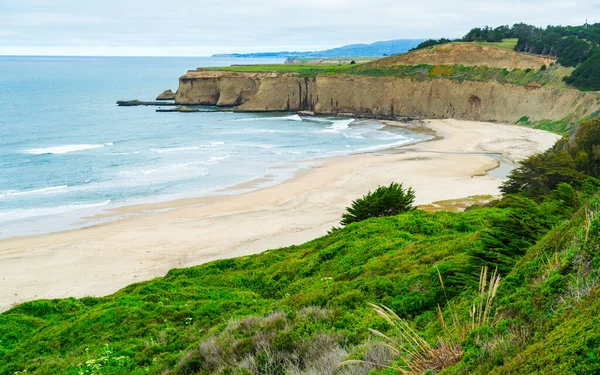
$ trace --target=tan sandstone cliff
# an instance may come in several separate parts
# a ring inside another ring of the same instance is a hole
[[[406,116],[428,118],[450,118],[514,123],[526,115],[530,121],[571,119],[576,121],[600,108],[600,94],[575,90],[544,86],[528,86],[491,82],[463,81],[441,78],[421,80],[407,77],[337,74],[302,77],[289,73],[264,72],[260,73],[225,71],[207,71],[200,69],[188,73],[180,78],[176,101],[181,104],[204,104],[224,106],[234,106],[243,111],[313,111],[317,114],[349,113],[382,117]],[[364,65],[384,66],[432,64],[484,65],[490,67],[513,69],[538,68],[551,63],[552,59],[496,48],[465,44],[448,44],[382,59]]]
[[[527,115],[531,121],[546,120],[560,120],[572,114],[577,119],[600,108],[598,94],[547,87],[532,87],[490,82],[460,82],[448,79],[436,79],[421,81],[397,77],[380,77],[349,75],[322,75],[315,77],[297,77],[290,74],[193,71],[181,77],[176,102],[183,104],[202,104],[226,106],[235,106],[242,111],[288,111],[309,110],[319,114],[352,113],[379,116],[414,116],[426,118],[449,118],[506,122],[513,123]]]

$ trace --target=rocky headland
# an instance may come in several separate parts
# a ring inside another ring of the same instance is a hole
[[[346,74],[342,73],[305,76],[292,72],[278,72],[230,71],[225,69],[221,71],[197,69],[180,77],[175,102],[182,105],[203,105],[234,106],[241,111],[311,111],[317,114],[329,115],[344,113],[384,118],[405,116],[427,118],[442,118],[513,123],[520,121],[576,121],[600,109],[600,97],[595,93],[544,84],[520,84],[501,82],[494,80],[466,80],[437,77],[418,78],[392,75]],[[380,69],[402,66],[419,66],[423,64],[462,67],[479,64],[488,68],[509,70],[524,69],[529,71],[554,64],[552,59],[498,48],[464,44],[450,44],[386,58],[360,65],[376,72]]]

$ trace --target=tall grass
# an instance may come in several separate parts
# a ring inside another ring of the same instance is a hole
[[[386,366],[406,375],[419,375],[429,371],[438,372],[461,361],[464,353],[462,342],[474,331],[478,328],[493,325],[497,322],[493,313],[493,303],[501,282],[501,278],[496,269],[488,278],[489,268],[485,265],[480,272],[478,293],[472,304],[469,314],[470,320],[466,322],[462,322],[455,308],[448,302],[452,318],[453,330],[446,324],[441,308],[438,304],[438,316],[442,329],[442,334],[438,336],[435,344],[431,344],[415,331],[411,327],[408,321],[400,317],[391,309],[383,305],[369,304],[376,313],[387,321],[397,334],[393,336],[385,334],[378,330],[370,329],[370,333],[383,340],[384,344],[400,363]],[[343,365],[362,364],[365,360],[350,360],[340,363]],[[442,288],[446,292],[442,275],[438,270],[438,275]]]

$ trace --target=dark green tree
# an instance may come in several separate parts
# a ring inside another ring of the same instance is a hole
[[[565,77],[564,81],[569,84],[571,84],[580,90],[587,91],[596,91],[600,90],[600,49],[598,49],[593,55],[578,66],[569,77]]]
[[[575,161],[571,154],[565,150],[556,150],[552,149],[544,153],[533,156],[523,161],[520,166],[511,172],[508,179],[500,189],[505,194],[520,194],[536,200],[544,199],[549,192],[557,188],[560,183],[571,183],[580,179],[584,179],[586,175],[578,169]]]
[[[404,189],[402,184],[392,183],[388,186],[379,186],[374,192],[370,192],[361,198],[355,200],[350,207],[348,207],[342,217],[341,224],[345,225],[375,217],[393,216],[403,212],[414,210],[413,204],[415,197],[415,193],[412,188]]]

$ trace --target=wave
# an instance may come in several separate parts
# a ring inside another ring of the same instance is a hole
[[[168,182],[181,181],[199,177],[207,176],[209,172],[205,167],[206,165],[219,163],[216,161],[206,160],[202,161],[184,163],[168,164],[145,169],[123,170],[116,174],[123,179],[120,181],[113,181],[110,185],[117,186],[129,186],[152,185]]]
[[[166,177],[167,176],[175,172],[184,170],[189,171],[190,169],[194,169],[194,165],[205,164],[206,162],[196,162],[192,163],[171,164],[156,168],[146,169],[138,171],[144,175],[160,174]],[[204,168],[200,168],[201,173],[195,175],[203,175],[208,173]]]
[[[211,156],[209,162],[205,162],[208,164],[215,164],[219,162],[220,161],[227,160],[232,155],[230,154],[226,154],[228,155],[220,156]]]
[[[34,148],[22,151],[22,153],[27,154],[33,155],[54,154],[63,154],[80,151],[92,149],[101,148],[107,146],[112,146],[114,143],[107,143],[103,144],[73,144],[69,145],[57,146],[42,148]]]
[[[336,118],[326,117],[308,116],[310,117],[304,117],[303,120],[305,121],[312,122],[325,123],[329,123],[333,122],[337,120]]]
[[[250,148],[269,149],[273,149],[279,147],[278,145],[272,144],[251,143],[231,143],[230,146],[236,148],[240,148],[245,149]]]
[[[244,134],[252,134],[273,133],[285,133],[289,132],[284,130],[264,129],[258,129],[246,128],[248,129],[230,130],[220,133],[223,134],[233,135]]]
[[[349,136],[343,132],[350,128],[349,127],[350,124],[356,120],[354,119],[344,119],[342,120],[331,120],[332,124],[327,128],[323,130],[323,132],[332,133],[338,133],[343,135],[347,138]]]
[[[66,185],[60,185],[62,186],[57,186],[38,189],[34,190],[22,191],[11,191],[5,192],[0,194],[0,198],[7,198],[19,196],[30,195],[44,194],[55,193],[60,191],[64,191],[70,186]]]
[[[209,142],[208,144],[200,146],[173,147],[169,147],[159,148],[150,149],[151,152],[160,153],[158,154],[167,153],[178,152],[196,150],[202,149],[215,146],[225,145],[225,142]],[[133,153],[139,153],[139,151],[137,151]]]
[[[303,120],[299,115],[295,114],[293,115],[284,116],[276,117],[262,117],[242,118],[234,120],[232,121],[286,121],[303,121]]]
[[[353,155],[355,153],[361,153],[377,151],[393,148],[403,146],[414,142],[418,140],[417,139],[402,137],[403,139],[399,141],[391,143],[368,147],[363,148],[352,151]]]
[[[176,152],[194,150],[196,150],[202,148],[198,146],[195,146],[191,147],[179,147],[167,148],[151,149],[150,151],[161,154],[164,153]]]
[[[97,203],[75,204],[60,206],[45,208],[23,209],[4,210],[0,210],[0,221],[10,221],[26,219],[36,217],[52,215],[56,215],[78,210],[101,207],[109,204],[112,200],[106,200],[106,201]]]
[[[335,130],[343,130],[348,128],[351,123],[355,121],[354,119],[345,119],[341,120],[334,120],[332,124],[328,129]]]

